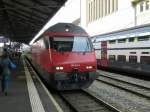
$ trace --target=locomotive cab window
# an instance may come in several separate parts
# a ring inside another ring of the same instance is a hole
[[[93,47],[92,49],[92,43],[89,38],[85,37],[50,37],[50,47],[56,51],[59,52],[85,52],[92,51]]]

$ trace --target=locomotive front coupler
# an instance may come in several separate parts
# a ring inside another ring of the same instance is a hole
[[[74,82],[78,82],[78,68],[74,68],[71,74],[71,78]]]

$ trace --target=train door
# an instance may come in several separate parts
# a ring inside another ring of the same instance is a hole
[[[107,67],[108,63],[107,56],[107,41],[102,41],[101,44],[101,53],[100,66],[103,67]]]

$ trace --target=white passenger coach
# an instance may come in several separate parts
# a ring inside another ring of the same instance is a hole
[[[99,66],[103,67],[103,63],[100,62],[102,58],[102,51],[103,49],[101,44],[102,42],[106,42],[107,44],[107,52],[104,54],[107,56],[106,59],[108,63],[107,62],[107,67],[115,69],[118,68],[123,70],[134,71],[135,73],[144,72],[148,73],[150,72],[149,67],[150,69],[150,24],[148,24],[146,25],[138,26],[126,29],[113,32],[101,35],[99,35],[92,37],[92,39],[95,49],[97,61]]]

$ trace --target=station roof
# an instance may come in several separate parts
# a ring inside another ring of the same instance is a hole
[[[28,44],[32,39],[40,30],[48,21],[48,20],[52,18],[57,11],[62,7],[67,0],[0,0],[0,35],[2,35],[9,38],[13,41],[15,41]]]

